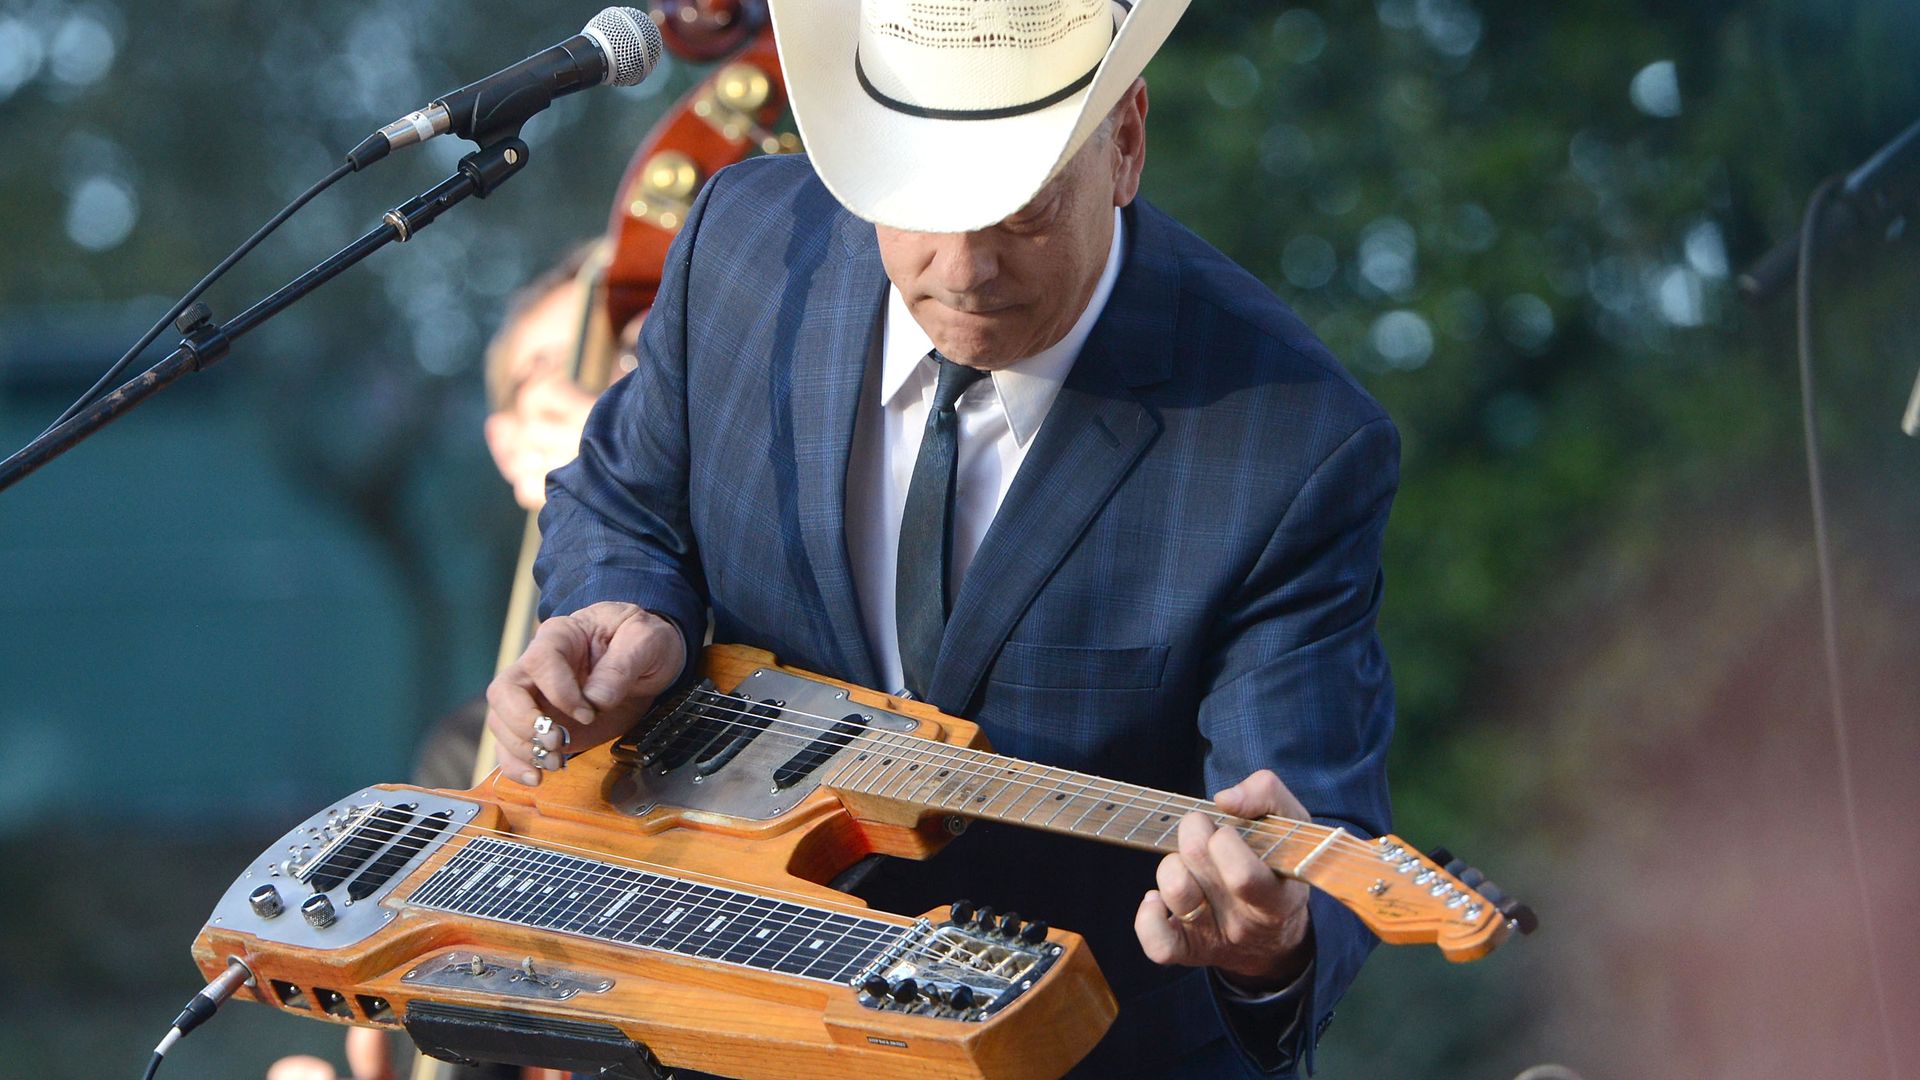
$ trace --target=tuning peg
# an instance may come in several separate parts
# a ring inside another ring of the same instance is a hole
[[[1427,852],[1427,858],[1437,864],[1445,864],[1454,860],[1452,853],[1446,847],[1437,847]]]
[[[867,996],[876,999],[884,998],[889,994],[890,988],[886,979],[877,973],[866,978],[862,983],[860,988],[862,993]]]
[[[1462,859],[1456,858],[1445,863],[1444,868],[1446,872],[1457,878],[1470,868]]]
[[[1510,920],[1514,923],[1516,929],[1523,935],[1531,934],[1538,926],[1538,918],[1531,908],[1513,898],[1508,898],[1505,902],[1496,904],[1497,908]]]
[[[973,917],[972,923],[977,929],[988,932],[992,932],[995,910],[989,905],[983,905],[978,908]]]
[[[1476,868],[1469,866],[1456,875],[1463,884],[1470,888],[1476,888],[1486,880],[1485,875]]]
[[[966,925],[973,916],[975,909],[971,901],[965,899],[955,900],[950,909],[950,917],[952,922],[957,925]]]
[[[953,987],[947,996],[947,1005],[956,1010],[963,1011],[972,1007],[976,1002],[976,996],[972,988],[964,984],[958,984]]]
[[[1498,906],[1503,900],[1507,899],[1503,891],[1494,883],[1490,881],[1484,881],[1479,885],[1474,887],[1476,892],[1490,904]]]
[[[998,932],[1004,936],[1011,938],[1017,935],[1021,927],[1021,921],[1017,912],[1009,911],[999,917],[997,928]]]
[[[904,977],[892,984],[890,991],[891,996],[897,1003],[906,1004],[912,1002],[919,994],[919,986],[912,977]]]
[[[1041,920],[1035,920],[1022,927],[1018,938],[1023,942],[1030,945],[1037,945],[1045,940],[1049,929],[1047,923]]]

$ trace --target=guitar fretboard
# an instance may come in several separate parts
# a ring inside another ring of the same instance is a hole
[[[1179,820],[1194,810],[1210,816],[1219,827],[1238,830],[1253,852],[1274,868],[1289,873],[1316,856],[1333,831],[1312,822],[1273,818],[1250,821],[1222,813],[1209,801],[895,733],[873,733],[826,781],[829,786],[960,814],[1153,851],[1176,850]]]
[[[472,840],[408,898],[413,905],[495,921],[835,983],[845,983],[906,937],[907,927],[661,875],[488,836]]]

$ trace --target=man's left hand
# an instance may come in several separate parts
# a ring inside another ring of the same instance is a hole
[[[1256,992],[1280,989],[1295,981],[1311,959],[1307,940],[1309,887],[1299,880],[1281,877],[1259,859],[1235,829],[1216,827],[1206,815],[1196,812],[1185,816],[1178,829],[1179,850],[1163,859],[1156,874],[1158,888],[1147,892],[1136,914],[1135,931],[1148,958],[1162,964],[1215,967],[1241,989]],[[1262,770],[1213,798],[1221,811],[1247,820],[1276,815],[1305,820],[1308,812],[1271,770]]]

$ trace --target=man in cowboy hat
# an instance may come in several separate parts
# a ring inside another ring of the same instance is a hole
[[[558,734],[533,735],[537,715],[561,718],[574,747],[618,736],[654,697],[683,680],[706,635],[762,646],[795,666],[914,696],[980,723],[999,752],[1154,787],[1213,792],[1231,814],[1309,816],[1367,837],[1388,827],[1383,759],[1392,721],[1392,686],[1376,635],[1380,544],[1397,478],[1397,437],[1389,420],[1271,291],[1136,195],[1145,153],[1145,66],[1186,6],[1178,0],[772,0],[796,120],[812,157],[752,160],[713,177],[687,219],[644,333],[642,367],[595,407],[576,462],[551,476],[539,571],[548,621],[488,692],[507,775],[531,783],[559,757]],[[1374,940],[1338,902],[1270,872],[1239,836],[1195,814],[1179,825],[1179,853],[1159,860],[1099,845],[981,823],[927,864],[887,866],[866,896],[881,907],[915,911],[971,895],[1084,933],[1123,1006],[1118,1022],[1076,1076],[1283,1076],[1300,1069]]]

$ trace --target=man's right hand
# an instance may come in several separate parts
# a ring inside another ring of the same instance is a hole
[[[686,646],[680,630],[668,621],[631,603],[603,602],[542,622],[524,654],[497,675],[488,688],[488,725],[497,742],[502,775],[529,785],[539,783],[539,770],[534,767],[536,738],[552,754],[572,752],[621,736],[662,691],[672,685],[686,665]],[[535,721],[542,715],[552,718],[555,730],[543,736],[535,736]]]

